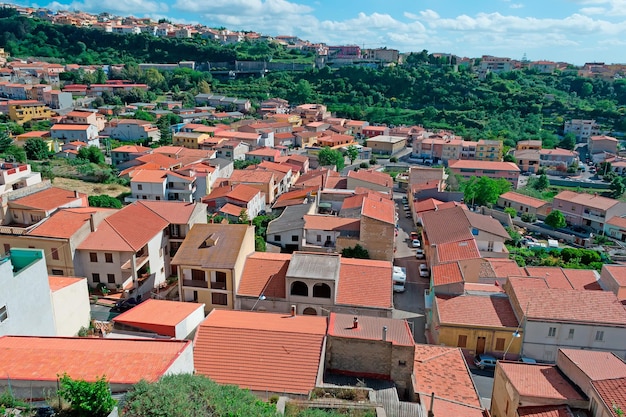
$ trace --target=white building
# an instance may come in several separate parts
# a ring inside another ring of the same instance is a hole
[[[601,134],[600,127],[595,120],[573,119],[568,121],[564,122],[564,134],[573,133],[576,137],[576,143],[586,143],[590,136],[595,136]]]

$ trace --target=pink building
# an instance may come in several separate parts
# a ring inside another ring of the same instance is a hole
[[[465,179],[468,179],[472,177],[479,177],[483,176],[494,179],[504,178],[511,183],[515,190],[518,186],[520,171],[519,167],[515,164],[511,162],[484,161],[466,160],[449,161],[449,168],[452,173],[459,175]]]
[[[613,199],[600,196],[596,194],[578,193],[570,191],[563,191],[555,196],[552,205],[552,209],[561,211],[564,215],[568,224],[576,226],[585,226],[597,232],[604,230],[605,222],[615,216],[620,217],[626,215],[626,204]]]

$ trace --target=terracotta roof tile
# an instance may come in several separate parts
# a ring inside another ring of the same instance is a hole
[[[514,328],[518,326],[518,322],[508,298],[508,297],[500,295],[486,296],[488,295],[464,295],[458,296],[436,295],[436,301],[439,317],[442,324],[454,324],[489,327],[505,327]]]
[[[336,304],[389,309],[393,308],[392,291],[392,264],[386,261],[354,259],[346,258],[341,257],[340,265],[339,278],[335,299]]]
[[[55,187],[52,187],[47,189],[10,201],[8,206],[17,206],[43,210],[48,211],[63,207],[73,206],[82,207],[81,200],[87,200],[87,195],[83,193],[78,193],[78,196],[75,195],[75,191],[67,190]]]
[[[420,201],[414,202],[415,212],[418,213],[426,211],[433,211],[437,209],[438,204],[442,203],[444,203],[439,200],[432,198],[428,198],[428,199]]]
[[[258,297],[262,294],[269,298],[278,298],[282,299],[286,298],[285,278],[291,256],[290,254],[259,252],[255,252],[247,258],[242,274],[237,294],[241,296],[251,296]]]
[[[518,172],[520,171],[519,167],[515,164],[511,162],[484,161],[470,160],[455,160],[453,161],[449,161],[449,168],[454,169],[462,169],[466,168],[471,169],[485,170],[506,171],[511,171]]]
[[[2,336],[0,340],[0,354],[2,358],[3,370],[12,380],[33,381],[56,381],[59,375],[66,373],[74,379],[81,379],[92,382],[104,374],[110,384],[135,384],[143,379],[149,382],[155,382],[164,374],[184,350],[190,346],[191,341],[124,340],[103,338]],[[123,360],[123,366],[111,366],[112,363],[118,363]]]
[[[626,377],[623,378],[609,379],[598,381],[592,381],[592,385],[604,403],[605,407],[610,410],[612,417],[620,417],[616,410],[617,407],[623,411],[626,409]]]
[[[89,222],[92,213],[103,211],[111,214],[118,211],[113,209],[106,209],[92,208],[88,211],[78,211],[75,209],[62,209],[54,213],[41,224],[28,232],[28,235],[61,238],[69,238],[81,228],[85,223]]]
[[[238,201],[244,202],[248,203],[258,194],[262,192],[256,188],[243,184],[239,184],[234,186],[231,191],[227,195],[228,197]]]
[[[260,183],[267,184],[274,180],[276,175],[274,172],[270,171],[252,169],[254,170],[234,170],[229,179],[230,183]]]
[[[389,174],[371,170],[361,169],[357,171],[352,170],[348,172],[348,178],[352,178],[385,187],[393,187],[393,178]]]
[[[540,398],[563,401],[566,400],[575,400],[584,401],[585,399],[575,386],[563,376],[555,365],[524,364],[513,362],[504,362],[500,361],[498,364],[515,389],[517,390],[520,396]]]
[[[562,269],[558,267],[526,267],[526,271],[529,277],[534,277],[543,278],[550,289],[551,288],[572,289],[572,286],[565,275]]]
[[[614,216],[609,219],[606,223],[620,228],[625,228],[626,230],[626,218]]]
[[[439,262],[450,262],[467,259],[475,259],[481,257],[478,247],[474,239],[470,239],[468,240],[458,241],[456,242],[442,243],[436,246],[437,258]]]
[[[134,171],[131,178],[131,183],[165,183],[167,179],[167,172],[163,170],[146,170],[140,169]]]
[[[461,350],[457,348],[417,344],[415,348],[414,364],[415,392],[419,393],[425,397],[434,392],[436,397],[448,400],[469,406],[479,408],[481,407],[480,400],[471,377]],[[443,413],[438,415],[446,416],[459,415],[469,416],[473,414],[453,414]],[[435,400],[435,408],[440,401]]]
[[[576,269],[568,269],[564,268],[562,270],[573,289],[580,289],[600,291],[603,290],[598,281],[598,276],[594,270]]]
[[[394,345],[407,346],[415,346],[412,333],[406,320],[368,316],[358,316],[358,324],[356,328],[353,325],[354,315],[344,314],[330,313],[328,328],[328,336],[356,339],[379,341],[382,340],[382,331],[383,327],[387,327],[386,340]]]
[[[198,203],[194,203],[175,201],[154,201],[147,200],[143,201],[139,201],[136,203],[146,207],[158,215],[171,224],[188,224],[191,220],[191,218],[195,211],[204,209],[204,206]]]
[[[549,406],[538,406],[518,407],[517,412],[519,417],[574,417],[571,411],[567,405],[553,405]]]
[[[621,327],[626,327],[626,310],[619,302],[613,293],[605,291],[591,291],[555,288],[541,288],[540,284],[536,284],[531,281],[542,281],[530,278],[510,277],[508,282],[520,306],[527,306],[526,315],[529,319],[581,323],[608,324]]]
[[[111,150],[111,152],[137,153],[145,153],[152,152],[152,148],[150,148],[138,145],[124,145]]]
[[[176,337],[176,326],[189,316],[199,309],[203,309],[204,304],[152,299],[148,299],[135,307],[117,316],[112,320],[115,322],[153,332],[162,335]]]
[[[395,216],[396,214],[394,202],[389,199],[377,197],[373,198],[368,196],[363,201],[361,213],[362,216],[369,217],[390,224],[395,225]]]
[[[344,199],[342,203],[341,210],[346,210],[358,208],[361,208],[363,204],[363,200],[367,197],[363,194],[357,194],[352,196],[351,196]]]
[[[538,208],[542,207],[548,204],[546,201],[535,198],[514,192],[506,192],[499,197],[502,199],[531,207]]]
[[[606,269],[609,273],[620,286],[626,286],[626,265],[607,265],[603,265],[603,269]]]
[[[114,251],[137,252],[151,240],[157,234],[162,233],[163,229],[168,226],[168,222],[145,206],[136,202],[119,210],[102,221],[98,226],[95,232],[93,232],[79,245],[77,249],[86,250],[109,250]]]
[[[432,278],[433,286],[437,286],[463,282],[464,280],[460,267],[457,262],[450,262],[446,263],[432,266]]]
[[[358,231],[360,227],[360,220],[327,215],[304,215],[305,226],[304,227],[305,230],[349,230]]]
[[[596,208],[602,210],[606,210],[620,203],[619,201],[609,198],[593,194],[583,193],[579,193],[565,190],[567,191],[562,191],[554,197],[553,204],[553,208],[558,208],[558,201],[561,200],[570,203],[578,204],[589,207]]]
[[[470,229],[470,224],[461,207],[450,208],[450,209],[425,212],[422,215],[423,228],[426,233],[429,244],[437,244],[467,240],[472,240],[473,236]]]
[[[495,278],[507,278],[510,276],[521,276],[525,275],[523,268],[519,267],[515,261],[511,259],[493,258],[485,258],[490,264],[495,274]]]
[[[326,318],[314,316],[292,316],[281,314],[220,310],[215,309],[207,317],[198,329],[194,343],[194,364],[197,373],[207,376],[221,384],[232,384],[255,391],[283,392],[297,394],[307,394],[316,384],[317,377],[327,325]]]
[[[579,368],[591,381],[615,378],[626,378],[626,363],[614,354],[610,352],[560,348],[561,353]]]
[[[178,160],[164,155],[159,153],[155,149],[155,153],[148,154],[140,156],[141,157],[136,158],[136,161],[144,163],[151,163],[156,164],[163,168],[168,169],[176,166],[180,164]]]
[[[57,276],[49,276],[48,279],[50,290],[53,292],[57,291],[75,284],[86,279],[84,278],[71,277]]]
[[[458,402],[435,397],[435,401],[433,407],[433,414],[436,416],[452,416],[475,417],[487,417],[481,406],[472,406],[458,403]],[[423,415],[425,415],[430,408],[431,397],[425,393],[420,393],[420,402],[423,406]]]
[[[246,212],[246,209],[236,205],[229,203],[227,203],[219,209],[219,212],[232,216],[239,217],[241,214],[242,210]]]

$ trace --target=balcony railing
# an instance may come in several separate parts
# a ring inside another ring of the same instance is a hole
[[[183,286],[189,287],[200,288],[209,288],[208,282],[203,280],[183,280]]]
[[[213,289],[222,290],[226,290],[226,283],[224,282],[211,282],[210,284],[210,288]]]

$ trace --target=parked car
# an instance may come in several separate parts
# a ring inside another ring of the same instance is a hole
[[[420,277],[426,278],[429,277],[430,273],[428,266],[425,264],[420,264],[419,269],[419,273]]]
[[[405,217],[408,218],[412,218],[412,216],[411,211],[410,213],[409,211],[405,213]]]
[[[419,235],[417,231],[414,231],[410,232],[410,238],[411,240],[418,239],[419,237]]]
[[[407,204],[408,202],[408,200],[406,196],[403,196],[402,199],[402,203]]]
[[[406,267],[393,266],[393,272],[392,277],[393,291],[396,292],[401,293],[405,291],[406,277]]]
[[[141,301],[134,298],[135,297],[130,297],[130,298],[122,300],[116,302],[115,306],[112,309],[112,311],[119,312],[123,312],[128,310],[138,305]]]
[[[417,249],[416,254],[416,258],[419,259],[424,259],[425,257],[424,250],[422,249]]]
[[[404,210],[406,211],[410,211],[410,206],[409,208],[408,204],[404,204],[403,207]]]
[[[483,369],[487,368],[488,369],[494,369],[496,365],[497,359],[494,357],[489,355],[483,354],[477,354],[474,359],[474,363],[478,368]]]
[[[420,243],[419,239],[412,239],[411,245],[413,248],[417,248],[421,247],[421,241]]]
[[[538,363],[534,359],[525,357],[520,357],[519,362],[521,362],[527,364],[534,364]]]

